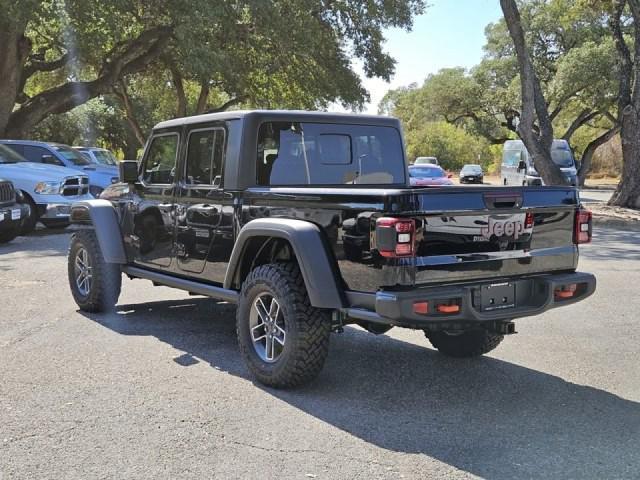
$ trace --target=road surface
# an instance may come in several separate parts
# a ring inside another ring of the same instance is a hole
[[[42,232],[0,247],[0,479],[62,478],[67,479],[112,478],[328,479],[467,478],[513,479],[518,478],[640,478],[640,417],[639,328],[640,238],[632,233],[605,230],[597,232],[593,244],[582,249],[581,269],[597,273],[599,290],[589,301],[516,322],[518,332],[488,356],[474,360],[449,360],[431,349],[421,332],[396,329],[377,337],[352,327],[332,338],[330,358],[315,384],[295,391],[277,391],[253,383],[238,354],[234,331],[234,307],[137,280],[125,280],[116,314],[89,315],[78,312],[66,285],[66,251],[70,235]]]

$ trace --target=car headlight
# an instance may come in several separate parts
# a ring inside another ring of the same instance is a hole
[[[61,183],[57,182],[40,182],[35,185],[34,192],[40,194],[59,194],[61,187]]]
[[[25,198],[24,195],[21,190],[15,190],[15,194],[16,202],[20,203],[24,203],[25,202]]]

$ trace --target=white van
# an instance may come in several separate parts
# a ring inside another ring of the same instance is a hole
[[[504,185],[543,185],[543,181],[533,165],[533,161],[526,148],[521,140],[509,140],[504,143],[501,171],[502,180]],[[553,141],[551,152],[552,159],[556,165],[560,167],[570,184],[575,186],[577,183],[577,174],[576,163],[573,152],[569,144],[566,140],[557,140]]]

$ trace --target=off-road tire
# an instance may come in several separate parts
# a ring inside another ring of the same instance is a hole
[[[21,235],[28,235],[34,231],[39,218],[38,213],[37,207],[35,203],[32,199],[25,194],[24,197],[24,204],[29,207],[29,211],[28,216],[24,218],[20,232]]]
[[[249,273],[242,286],[237,312],[236,327],[240,352],[250,371],[260,382],[271,387],[282,388],[299,386],[309,382],[317,376],[323,367],[328,351],[331,326],[329,313],[325,310],[312,307],[298,265],[294,263],[278,263],[259,266]],[[274,363],[268,363],[259,356],[252,341],[250,329],[250,312],[256,298],[263,293],[268,293],[276,299],[282,310],[286,333],[286,341],[281,353]]]
[[[121,271],[119,265],[105,262],[94,231],[89,229],[75,231],[72,236],[68,256],[68,276],[71,292],[76,303],[81,310],[94,313],[106,311],[112,309],[117,302],[121,289]],[[91,270],[91,285],[87,295],[82,294],[77,285],[74,265],[78,252],[83,247],[88,254]]]
[[[484,328],[465,331],[455,335],[440,331],[438,332],[425,332],[426,336],[434,347],[441,353],[447,356],[459,358],[470,358],[480,356],[493,350],[503,341],[504,335],[490,333]]]

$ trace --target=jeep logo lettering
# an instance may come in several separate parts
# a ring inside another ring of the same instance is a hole
[[[489,241],[494,236],[499,238],[502,237],[509,237],[516,240],[525,234],[530,234],[533,228],[525,229],[525,215],[515,215],[509,218],[503,219],[489,218],[488,224],[481,229],[479,240]]]

